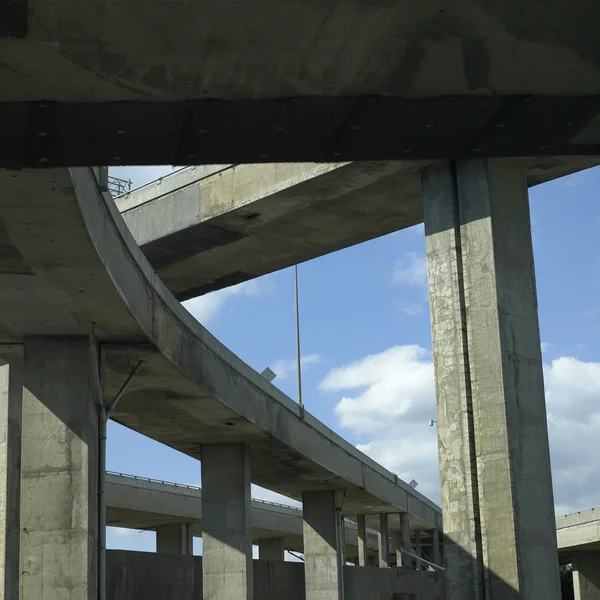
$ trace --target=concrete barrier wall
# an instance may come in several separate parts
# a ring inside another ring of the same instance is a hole
[[[107,551],[107,600],[202,600],[202,557],[113,550]],[[391,568],[383,569],[372,567],[344,567],[345,600],[445,600],[440,591],[443,587],[443,576],[430,572]],[[254,570],[254,600],[305,600],[304,563],[282,562],[273,562],[254,560],[253,564]]]

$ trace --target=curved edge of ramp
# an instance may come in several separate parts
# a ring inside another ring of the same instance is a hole
[[[383,505],[405,511],[432,527],[441,528],[440,509],[431,501],[372,460],[307,413],[301,418],[298,405],[259,375],[209,333],[172,295],[153,270],[131,235],[112,198],[101,193],[91,169],[73,167],[70,171],[78,204],[91,241],[107,273],[122,299],[152,344],[188,379],[270,437],[330,473],[332,487],[354,489],[382,502],[374,503],[370,511],[369,502],[365,503],[365,512],[384,511]]]

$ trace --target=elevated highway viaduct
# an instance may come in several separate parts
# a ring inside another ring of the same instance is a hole
[[[20,524],[6,540],[19,535],[24,563],[17,570],[23,597],[96,597],[95,544],[96,417],[100,380],[107,398],[113,398],[137,361],[144,365],[113,416],[120,422],[204,461],[204,505],[215,510],[213,535],[205,538],[205,593],[213,600],[252,598],[249,564],[249,480],[302,499],[309,542],[305,590],[309,600],[339,598],[344,584],[334,556],[337,495],[346,491],[348,512],[428,514],[427,502],[295,407],[190,319],[142,255],[113,205],[99,191],[87,167],[120,164],[210,164],[409,160],[414,203],[393,224],[425,222],[449,600],[558,600],[559,578],[527,190],[533,160],[544,182],[559,162],[559,175],[595,164],[600,153],[600,56],[597,3],[476,0],[352,0],[324,2],[258,0],[253,2],[10,0],[0,17],[0,166],[15,170],[0,173],[2,312],[0,319],[1,356],[24,371],[23,441]],[[230,282],[272,270],[277,262],[264,253],[266,265],[241,261]],[[338,231],[331,250],[370,237],[356,229],[348,235]],[[219,524],[219,506],[237,516],[233,530]],[[66,579],[48,564],[69,564]],[[279,263],[298,262],[298,247]],[[182,281],[171,291],[196,293]],[[215,287],[214,273],[198,284]],[[403,205],[401,188],[389,202]],[[17,458],[10,453],[3,464],[15,466]],[[229,452],[216,452],[215,445],[227,443]],[[5,389],[20,389],[10,377]],[[12,414],[1,423],[22,422]]]

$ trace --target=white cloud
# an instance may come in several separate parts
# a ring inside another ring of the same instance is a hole
[[[111,530],[113,535],[117,537],[127,537],[132,535],[136,533],[136,530],[128,528],[112,527]]]
[[[404,299],[399,302],[399,310],[409,316],[419,316],[425,312],[424,306],[420,304],[406,299]]]
[[[254,297],[267,292],[270,288],[265,279],[255,279],[240,284],[203,295],[183,302],[182,305],[201,323],[205,325],[215,318],[222,309],[228,299],[237,296],[245,296]]]
[[[276,375],[278,380],[286,379],[291,374],[296,372],[297,368],[297,363],[296,359],[279,359],[273,363],[270,367]],[[301,355],[301,369],[304,374],[309,365],[320,362],[323,358],[318,354],[315,353],[307,355]]]
[[[402,257],[395,263],[393,271],[393,279],[394,283],[415,286],[427,286],[427,262],[425,256],[416,252],[412,251],[404,253]]]
[[[359,438],[358,448],[407,481],[414,479],[419,482],[419,490],[439,503],[439,482],[436,435],[435,428],[428,427],[428,419],[435,417],[433,368],[429,353],[424,348],[414,346],[397,346],[331,371],[321,383],[321,389],[337,392],[350,391],[338,401],[335,410],[342,426],[352,430]],[[594,449],[600,438],[600,363],[586,363],[575,358],[561,357],[545,365],[546,396],[556,509],[557,515],[600,505],[600,464]]]

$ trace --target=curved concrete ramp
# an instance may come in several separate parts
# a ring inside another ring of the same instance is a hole
[[[106,393],[114,395],[131,369],[131,362],[144,359],[144,366],[119,405],[114,420],[198,459],[204,442],[247,442],[251,446],[252,482],[298,499],[303,491],[330,488],[347,490],[346,514],[408,511],[416,520],[432,527],[440,527],[439,508],[332,432],[308,413],[301,419],[297,405],[229,351],[179,304],[156,275],[132,237],[109,194],[101,194],[90,168],[39,171],[2,172],[0,178],[4,193],[0,203],[5,251],[2,263],[2,311],[0,315],[0,339],[6,359],[16,361],[24,335],[87,335],[89,323],[95,321],[106,360]]]

